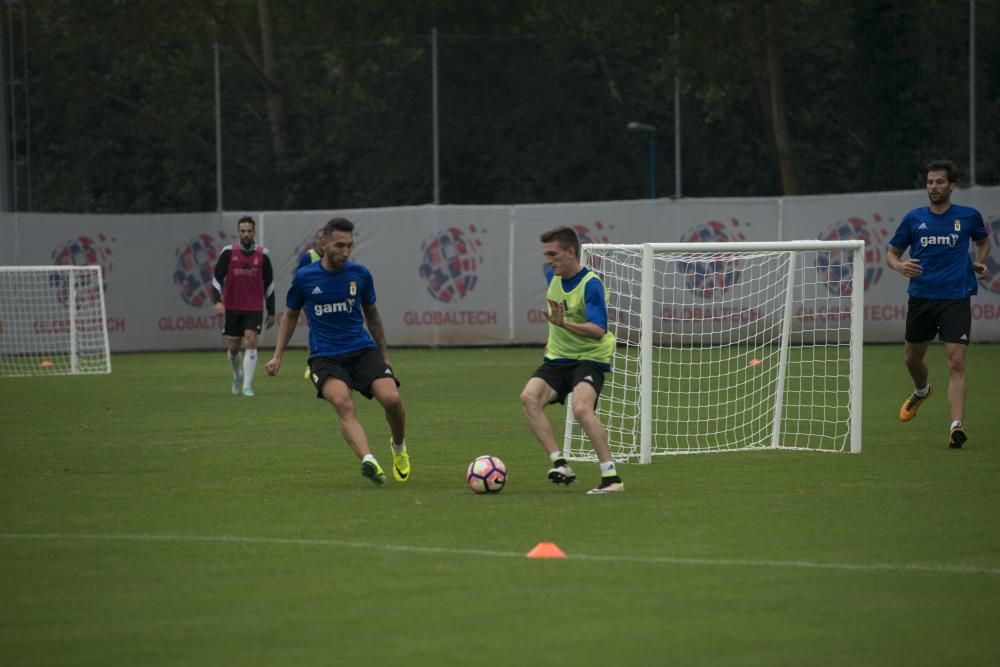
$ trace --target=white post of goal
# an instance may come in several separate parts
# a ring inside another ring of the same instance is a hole
[[[788,355],[794,298],[795,273],[797,253],[792,251],[789,256],[788,267],[788,273],[784,309],[780,338],[779,359],[778,363],[774,410],[771,440],[771,448],[780,448],[781,423],[783,408],[783,401],[788,359]]]
[[[99,299],[101,306],[101,313],[100,320],[103,344],[104,359],[106,363],[106,372],[111,373],[111,361],[110,344],[108,328],[108,321],[106,313],[106,302],[103,284],[103,267],[97,266],[97,280]]]
[[[654,250],[650,244],[643,244],[642,251],[640,301],[640,463],[650,463],[652,459],[652,380],[653,358],[653,302]]]
[[[77,350],[77,337],[75,333],[77,329],[76,317],[77,311],[76,277],[71,271],[67,278],[68,290],[68,321],[69,319],[68,331],[70,332],[69,341],[70,348],[69,355],[70,367],[73,374],[79,373],[79,360]],[[100,281],[100,272],[98,272],[98,281]]]
[[[862,412],[861,408],[863,380],[863,337],[865,281],[864,248],[863,242],[858,242],[859,246],[854,249],[852,274],[853,282],[851,320],[851,340],[850,371],[852,388],[851,399],[857,403],[851,406],[851,430],[850,449],[851,453],[861,453]]]

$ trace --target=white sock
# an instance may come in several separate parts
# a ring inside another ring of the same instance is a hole
[[[950,430],[951,429],[955,429],[956,427],[960,427],[963,425],[962,424],[961,420],[953,420],[951,424]]]
[[[612,461],[605,462],[600,462],[600,469],[603,477],[617,476],[617,474],[614,462]]]
[[[913,393],[919,398],[923,398],[928,394],[929,390],[929,385],[921,389],[916,389]]]
[[[394,453],[398,455],[404,451],[406,447],[405,442],[405,437],[403,442],[397,445],[391,437],[391,447]]]
[[[244,388],[252,388],[253,375],[254,375],[257,363],[257,353],[256,349],[246,349],[243,360],[243,373],[244,371],[243,384]]]
[[[229,360],[230,364],[232,368],[234,378],[238,377],[239,372],[241,364],[241,358],[239,350],[235,353],[227,350],[227,356]]]
[[[377,461],[375,457],[370,453],[369,453],[362,458],[362,462],[366,461],[370,461],[377,464]]]
[[[561,451],[557,451],[549,454],[550,461],[553,462],[561,458],[564,458],[562,453]]]

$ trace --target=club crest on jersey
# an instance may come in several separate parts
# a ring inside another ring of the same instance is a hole
[[[954,223],[954,229],[957,233],[961,231],[961,221],[959,220],[955,220]]]
[[[356,296],[357,292],[357,286],[355,281],[350,281],[349,286],[349,294],[352,296]]]

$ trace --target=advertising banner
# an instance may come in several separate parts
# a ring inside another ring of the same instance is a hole
[[[0,265],[99,265],[103,268],[111,351],[222,349],[221,320],[212,313],[210,289],[215,264],[223,247],[236,241],[237,219],[248,214],[257,221],[256,240],[266,246],[274,271],[276,312],[280,317],[299,256],[312,245],[315,232],[334,216],[344,216],[356,223],[354,260],[367,266],[374,276],[378,307],[390,346],[541,344],[546,340],[545,285],[541,233],[561,224],[574,228],[583,242],[612,243],[863,239],[866,243],[864,287],[865,341],[902,342],[906,310],[906,279],[885,266],[887,244],[905,212],[928,203],[923,190],[852,195],[745,199],[652,200],[521,206],[429,206],[341,211],[280,211],[147,215],[0,214],[0,231],[8,242],[0,246]],[[984,216],[992,243],[987,272],[972,303],[974,341],[1000,342],[1000,187],[956,190],[954,201],[976,207]],[[691,292],[691,307],[707,313],[719,305],[712,291]],[[291,345],[305,347],[309,330],[302,317]],[[806,316],[845,318],[838,304]],[[832,283],[841,276],[824,275],[824,266],[816,266],[816,283]],[[273,346],[276,327],[261,334],[261,347]]]

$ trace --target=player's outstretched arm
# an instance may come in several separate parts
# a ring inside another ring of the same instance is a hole
[[[280,368],[282,355],[289,341],[295,330],[300,312],[299,310],[286,309],[283,314],[279,327],[275,349],[271,360],[264,365],[268,376],[275,376],[278,372]]]

